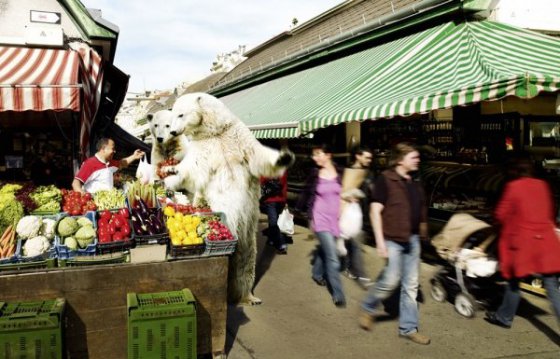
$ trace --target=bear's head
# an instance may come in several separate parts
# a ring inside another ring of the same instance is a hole
[[[224,105],[224,103],[213,96],[205,93],[189,93],[178,98],[173,107],[171,112],[173,117],[172,132],[178,134],[182,133],[193,139],[199,139],[212,137],[221,135],[225,131],[236,121],[238,121],[234,114]]]
[[[147,117],[150,124],[150,129],[155,142],[155,143],[159,144],[163,144],[177,137],[177,133],[173,134],[171,126],[173,117],[172,116],[172,112],[169,110],[162,110],[152,114],[148,114]]]

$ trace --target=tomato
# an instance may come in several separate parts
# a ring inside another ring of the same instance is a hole
[[[109,225],[107,227],[110,234],[114,234],[117,230],[115,224],[113,223],[109,223]]]
[[[112,240],[115,241],[121,241],[125,239],[122,232],[116,231],[112,236]]]
[[[71,209],[68,213],[72,216],[76,216],[81,214],[81,212],[79,208],[73,207],[75,208],[71,208]]]
[[[91,193],[86,193],[82,195],[84,196],[83,197],[87,199],[87,201],[91,201],[92,200],[92,196]]]

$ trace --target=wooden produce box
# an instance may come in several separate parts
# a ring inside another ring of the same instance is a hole
[[[0,301],[30,301],[59,297],[66,298],[65,352],[68,358],[88,358],[92,359],[127,358],[127,292],[146,293],[181,290],[188,287],[195,297],[197,309],[197,354],[212,354],[217,357],[224,352],[226,335],[228,257],[222,256],[165,262],[133,264],[129,263],[41,270],[43,271],[0,275]]]

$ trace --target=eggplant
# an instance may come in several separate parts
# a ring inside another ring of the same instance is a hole
[[[138,208],[139,206],[140,211],[144,217],[145,219],[148,215],[149,217],[149,211],[148,207],[144,201],[138,196],[136,197],[137,203]]]
[[[152,229],[158,234],[163,233],[163,226],[155,214],[151,214],[149,218],[149,222],[150,221],[152,225]]]

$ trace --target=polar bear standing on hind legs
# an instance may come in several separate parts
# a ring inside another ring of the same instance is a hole
[[[273,177],[282,175],[285,169],[293,163],[294,155],[287,151],[278,151],[264,146],[257,141],[246,126],[218,99],[205,93],[191,93],[178,98],[172,110],[173,118],[172,130],[178,134],[184,133],[190,140],[185,158],[175,166],[169,166],[164,170],[175,174],[165,178],[165,186],[172,189],[184,188],[195,194],[195,205],[202,197],[214,211],[224,212],[230,229],[238,240],[237,248],[230,262],[228,281],[228,298],[231,303],[260,304],[261,300],[252,294],[255,277],[256,253],[256,235],[259,211],[260,186],[259,176]]]

